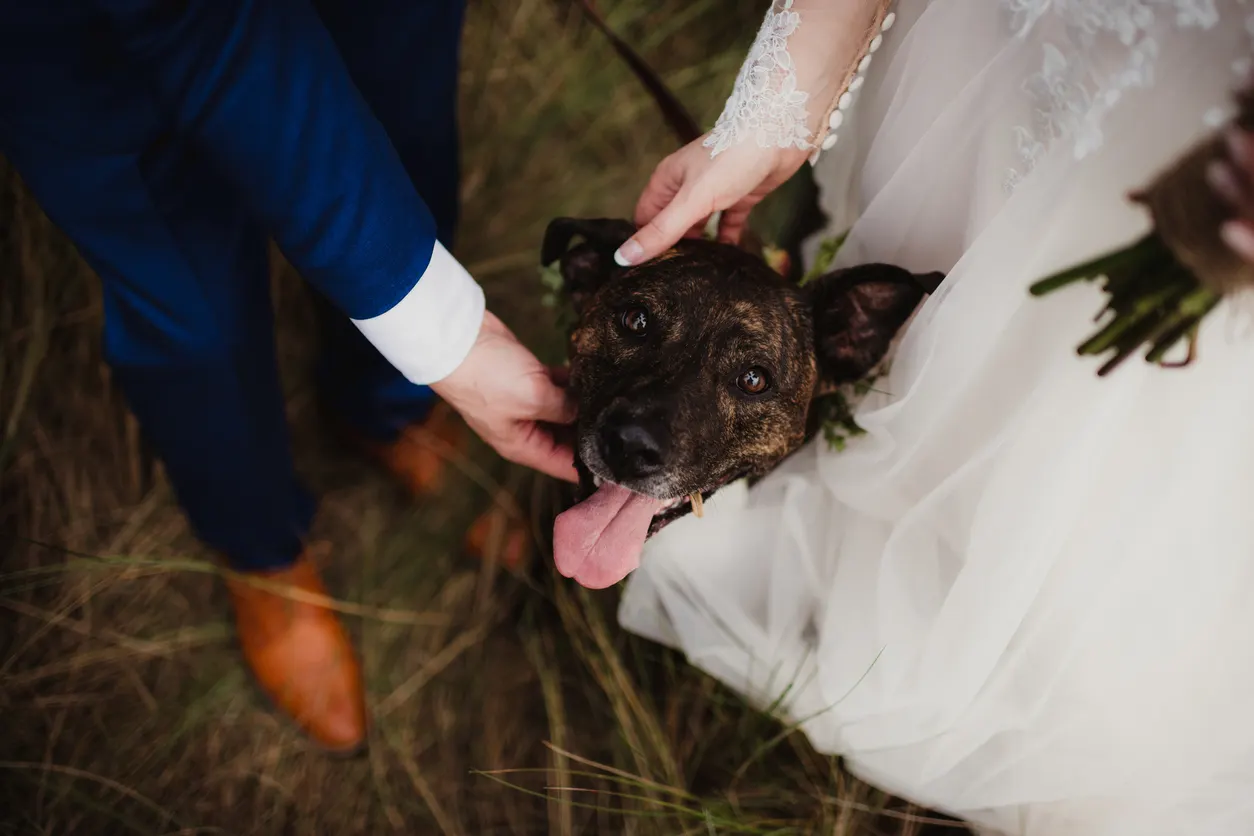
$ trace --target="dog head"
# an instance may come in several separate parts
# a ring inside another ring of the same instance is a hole
[[[820,386],[859,381],[883,358],[898,331],[940,275],[918,276],[896,267],[874,264],[834,272],[802,288],[788,282],[758,257],[729,244],[688,239],[646,264],[628,268],[616,266],[612,253],[636,231],[628,221],[561,219],[551,222],[542,247],[542,262],[559,263],[565,291],[578,320],[569,337],[570,386],[578,405],[576,456],[584,499],[557,519],[553,549],[559,571],[594,589],[614,584],[637,566],[644,541],[668,523],[692,511],[692,496],[707,498],[730,481],[764,474],[804,443],[810,406]],[[583,241],[567,249],[577,235]]]

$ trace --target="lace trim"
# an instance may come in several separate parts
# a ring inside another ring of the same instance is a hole
[[[1035,124],[1015,128],[1014,137],[1021,163],[1007,174],[1006,187],[1011,191],[1056,142],[1071,142],[1076,159],[1081,159],[1100,147],[1104,139],[1101,126],[1106,114],[1115,107],[1126,91],[1152,86],[1159,45],[1151,33],[1157,22],[1165,16],[1181,28],[1210,29],[1217,25],[1220,17],[1213,0],[1001,0],[1017,36],[1026,37],[1048,14],[1057,22],[1062,37],[1043,46],[1042,70],[1029,78],[1025,86],[1035,102]],[[1125,47],[1123,60],[1099,62],[1094,56],[1111,54],[1100,47],[1115,40]]]
[[[712,149],[711,156],[716,156],[732,145],[752,136],[760,147],[796,148],[806,150],[812,149],[806,105],[810,95],[798,89],[792,58],[787,49],[787,40],[801,22],[799,14],[791,10],[792,0],[784,0],[777,12],[774,3],[768,12],[733,86],[733,92],[704,145]]]

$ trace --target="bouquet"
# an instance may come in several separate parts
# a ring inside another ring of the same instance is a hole
[[[1130,198],[1147,209],[1154,225],[1149,233],[1127,246],[1034,283],[1029,292],[1040,297],[1079,281],[1100,281],[1109,300],[1096,319],[1108,318],[1104,325],[1076,350],[1081,355],[1110,355],[1097,374],[1105,376],[1142,349],[1146,361],[1165,367],[1187,365],[1195,358],[1197,333],[1202,320],[1228,295],[1254,286],[1254,252],[1249,252],[1249,229],[1232,236],[1233,225],[1249,224],[1253,197],[1249,192],[1254,145],[1248,132],[1254,131],[1254,89],[1253,85],[1237,95],[1238,112],[1229,127],[1203,139]],[[1168,361],[1167,354],[1181,343],[1188,348],[1182,361]]]

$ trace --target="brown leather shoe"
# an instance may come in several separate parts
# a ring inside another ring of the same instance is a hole
[[[455,411],[441,400],[432,409],[426,419],[405,429],[396,441],[389,444],[374,443],[355,437],[358,445],[402,483],[415,498],[422,499],[434,495],[443,487],[450,457],[465,450],[468,430]],[[490,509],[475,521],[464,540],[464,549],[468,556],[481,560],[491,549],[506,569],[519,569],[530,554],[530,532],[526,525],[510,517],[499,519],[500,514]]]
[[[327,597],[326,593],[307,549],[291,567],[272,572],[243,574],[226,580],[235,607],[238,640],[244,657],[262,688],[280,709],[289,715],[315,742],[335,753],[349,754],[361,748],[366,736],[366,710],[360,670],[348,636],[336,615],[326,607],[284,595]],[[260,581],[264,586],[249,584],[249,580]]]
[[[358,440],[359,445],[404,485],[415,498],[421,499],[434,495],[444,484],[450,456],[464,451],[467,438],[465,425],[451,408],[442,401],[435,405],[425,420],[405,429],[397,440],[389,444],[379,444]],[[500,564],[509,569],[517,569],[524,563],[529,554],[530,536],[527,526],[512,518],[497,519],[501,516],[490,509],[477,519],[468,532],[464,542],[464,550],[470,556],[481,560],[489,550],[494,551]]]
[[[481,560],[491,554],[502,567],[515,571],[521,569],[531,554],[530,528],[514,516],[508,514],[498,507],[493,507],[479,516],[468,531],[464,541],[464,550],[468,556]]]
[[[465,426],[455,412],[442,401],[434,406],[426,419],[405,429],[394,442],[383,444],[358,439],[359,445],[403,483],[413,495],[420,498],[433,495],[443,487],[450,454],[461,453],[465,448],[467,439]]]

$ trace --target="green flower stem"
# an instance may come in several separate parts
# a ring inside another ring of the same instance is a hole
[[[1150,233],[1131,246],[1104,255],[1082,264],[1074,266],[1039,281],[1030,286],[1029,291],[1033,296],[1043,296],[1075,282],[1122,272],[1128,275],[1135,275],[1139,267],[1156,259],[1161,251],[1161,243],[1155,234]]]
[[[1153,293],[1134,300],[1129,310],[1119,314],[1099,333],[1082,344],[1076,351],[1081,355],[1101,354],[1116,344],[1125,334],[1134,329],[1142,331],[1147,324],[1151,330],[1154,322],[1147,322],[1155,313],[1161,312],[1163,308],[1184,297],[1189,291],[1189,285],[1172,282]]]
[[[1222,301],[1220,296],[1204,288],[1197,288],[1180,305],[1170,324],[1153,342],[1152,349],[1144,356],[1147,362],[1160,363],[1167,352],[1182,339],[1193,339],[1201,320]]]

